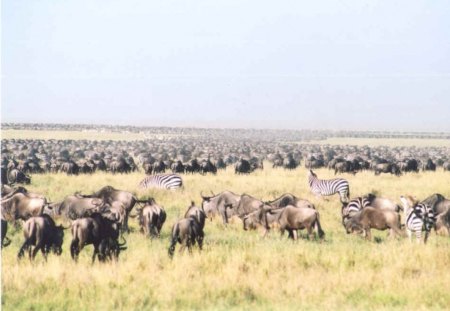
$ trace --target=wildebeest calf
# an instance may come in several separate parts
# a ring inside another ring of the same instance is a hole
[[[28,250],[30,260],[34,259],[38,251],[41,250],[46,261],[47,259],[47,255],[51,250],[59,256],[62,252],[62,246],[64,234],[64,228],[61,226],[56,226],[52,218],[48,214],[44,214],[41,216],[33,217],[27,220],[24,225],[24,233],[25,241],[18,254],[18,258],[23,258],[25,250]],[[33,245],[35,249],[31,249]]]

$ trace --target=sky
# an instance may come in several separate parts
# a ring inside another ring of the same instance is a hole
[[[157,126],[174,126],[303,129],[437,131],[450,131],[450,4],[447,0],[419,1],[377,1],[373,0],[343,1],[276,1],[216,0],[212,1],[132,0],[1,0],[1,121],[7,122],[84,123]]]

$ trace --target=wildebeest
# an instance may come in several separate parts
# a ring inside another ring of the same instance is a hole
[[[194,201],[192,201],[190,206],[188,208],[184,216],[184,218],[194,217],[197,221],[199,225],[199,226],[202,230],[204,229],[206,217],[206,213],[200,208],[196,206]]]
[[[192,252],[191,247],[197,242],[200,250],[202,250],[204,235],[203,230],[195,217],[191,215],[190,217],[179,220],[172,228],[171,242],[169,248],[169,257],[172,258],[174,254],[176,244],[179,243],[181,244],[180,253],[187,247],[190,253]]]
[[[266,204],[271,206],[273,208],[280,208],[285,207],[289,205],[292,205],[298,207],[302,207],[315,209],[315,206],[310,201],[303,199],[301,199],[292,194],[288,193],[286,193],[273,200],[265,202]]]
[[[69,220],[75,220],[80,218],[89,216],[95,212],[99,212],[105,205],[104,200],[97,198],[85,198],[78,194],[67,196],[62,202],[58,203],[54,203],[50,204],[49,208],[53,210],[54,215],[59,215]]]
[[[90,195],[83,195],[83,197],[88,198],[97,198],[101,199],[106,203],[111,205],[115,202],[120,202],[125,210],[125,213],[122,224],[123,231],[128,231],[128,217],[133,208],[137,202],[140,202],[131,192],[116,189],[111,186],[104,186],[98,191]],[[145,203],[145,200],[141,202]]]
[[[52,251],[58,255],[62,254],[62,246],[64,235],[64,228],[61,226],[57,226],[52,218],[48,215],[45,214],[41,216],[32,217],[26,221],[23,227],[24,229],[24,233],[25,241],[19,251],[18,258],[23,257],[26,250],[28,250],[30,260],[34,259],[38,251],[41,250],[45,260],[47,260],[47,256],[50,251]],[[33,245],[35,249],[31,249]]]
[[[289,205],[283,209],[279,217],[278,221],[280,228],[281,235],[283,235],[285,230],[287,230],[289,234],[289,237],[295,240],[297,238],[296,233],[297,230],[306,229],[308,234],[309,238],[314,238],[314,229],[321,240],[324,236],[324,233],[321,227],[320,222],[320,218],[319,214],[316,210],[309,208],[297,207]]]
[[[217,167],[208,159],[209,160],[204,160],[200,165],[200,173],[203,174],[209,173],[216,174],[217,172]]]
[[[121,243],[118,242],[120,227],[120,225],[114,217],[110,217],[98,213],[94,213],[89,217],[82,218],[75,220],[72,224],[72,241],[70,246],[71,256],[73,260],[77,261],[79,253],[85,245],[93,244],[94,248],[94,252],[92,256],[92,263],[94,263],[96,256],[98,255],[99,261],[104,261],[108,255],[106,251],[112,251],[117,258],[120,251],[126,249],[125,244],[127,242]]]
[[[436,169],[436,165],[431,159],[427,159],[427,161],[425,162],[423,162],[422,167],[422,171],[435,171]]]
[[[375,175],[379,175],[381,173],[389,173],[399,176],[401,175],[401,171],[398,165],[394,163],[379,163],[381,164],[376,164],[373,169],[374,169]]]
[[[39,216],[43,214],[44,209],[47,204],[47,200],[43,197],[39,195],[25,193],[19,192],[14,192],[1,201],[1,211],[3,216],[7,220],[15,221],[19,219],[26,220],[31,217],[35,216]]]
[[[393,201],[387,198],[381,197],[379,197],[371,193],[368,194],[364,196],[369,201],[369,205],[374,208],[375,208],[394,211],[398,213],[399,212],[403,210],[403,208],[399,205]]]
[[[237,205],[235,205],[232,203],[226,205],[226,208],[229,208],[233,210],[231,215],[236,215],[240,217],[242,219],[244,216],[260,209],[264,204],[261,200],[255,198],[247,194],[242,194]]]
[[[450,200],[446,199],[442,194],[436,193],[432,195],[423,200],[421,203],[428,204],[432,208],[436,215],[438,215],[447,212],[450,208]]]
[[[241,158],[235,165],[235,174],[248,174],[252,172],[252,168],[249,161]]]
[[[448,236],[450,235],[450,208],[449,210],[436,216],[436,220],[435,229],[437,234],[440,234]]]
[[[366,239],[371,240],[371,229],[383,230],[390,229],[389,236],[402,235],[401,229],[400,219],[400,215],[396,212],[388,210],[384,210],[368,206],[359,211],[354,214],[350,217],[344,220],[344,224],[347,233],[357,233],[362,234]]]
[[[9,184],[21,183],[26,184],[30,184],[31,182],[31,177],[20,170],[15,168],[14,168],[7,171],[7,179]]]
[[[212,216],[219,213],[222,217],[224,224],[228,223],[228,219],[232,216],[234,212],[233,212],[232,208],[238,206],[241,196],[229,191],[224,191],[222,193],[208,197],[201,194],[202,200],[202,208],[206,215],[212,219]]]
[[[163,207],[159,206],[153,198],[149,198],[143,207],[137,207],[136,209],[138,213],[139,224],[143,233],[151,237],[159,237],[163,225],[166,219],[166,213]]]

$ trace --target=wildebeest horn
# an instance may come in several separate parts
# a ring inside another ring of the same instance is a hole
[[[207,197],[203,195],[202,191],[201,190],[200,196],[201,196],[203,200],[208,200],[212,197]]]
[[[125,246],[127,242],[124,236],[122,234],[121,237],[122,238],[124,242],[123,243],[119,243],[118,241],[118,245],[121,250],[124,250],[128,248]]]

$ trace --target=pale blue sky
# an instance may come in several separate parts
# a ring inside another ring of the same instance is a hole
[[[48,122],[225,127],[354,129],[373,130],[409,130],[450,131],[450,2],[446,0],[420,1],[274,1],[216,0],[212,1],[62,0],[2,0],[2,122]]]

